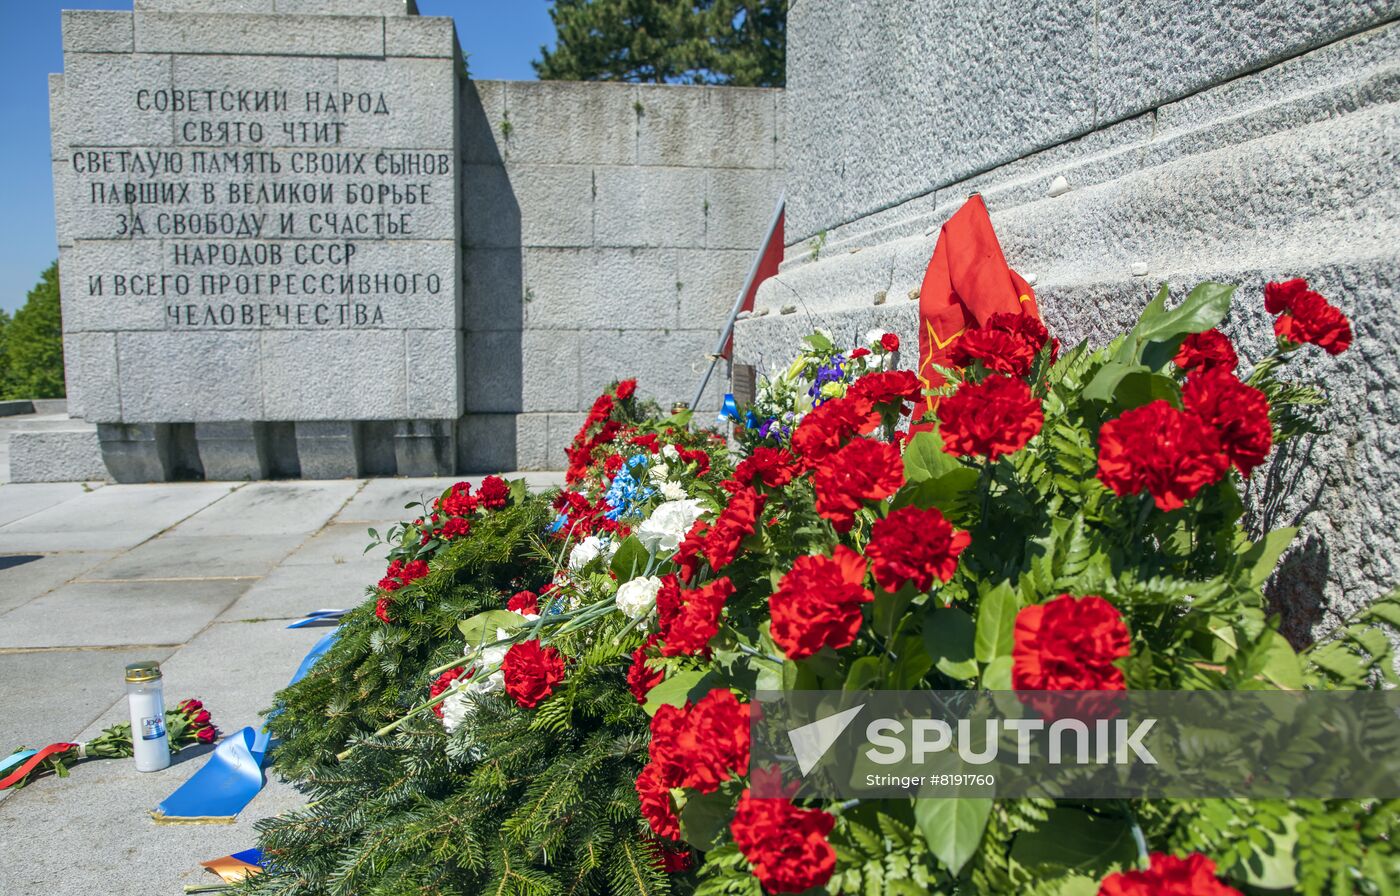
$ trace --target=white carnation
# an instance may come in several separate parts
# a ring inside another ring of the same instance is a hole
[[[700,502],[692,499],[680,500],[669,500],[656,508],[648,519],[639,526],[636,533],[640,541],[650,552],[668,554],[675,551],[686,534],[704,512]]]
[[[684,488],[680,483],[672,481],[666,481],[661,484],[660,489],[661,495],[669,501],[676,501],[685,499],[687,494]]]
[[[610,557],[615,551],[615,547],[597,536],[590,535],[573,548],[568,559],[568,567],[574,571],[580,571],[592,561],[600,557]]]
[[[649,479],[656,483],[661,483],[666,481],[669,475],[669,466],[664,463],[657,463],[650,468],[647,474]]]
[[[635,578],[621,585],[616,594],[616,607],[630,619],[639,619],[648,614],[655,603],[656,596],[661,587],[661,580],[654,576]]]
[[[669,444],[664,446],[661,451],[662,456],[669,462],[674,462],[680,459],[679,450],[673,445]]]
[[[456,681],[441,705],[443,712],[442,720],[445,730],[451,734],[474,714],[476,700],[483,696],[504,693],[504,677],[500,667],[508,650],[508,645],[485,648],[472,664],[476,671],[470,679],[463,677]],[[495,640],[504,640],[508,635],[505,630],[497,629]],[[474,654],[474,648],[469,646],[465,652],[469,655]],[[481,674],[484,669],[491,669],[490,674]]]

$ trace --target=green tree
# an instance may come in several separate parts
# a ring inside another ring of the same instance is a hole
[[[5,327],[0,352],[4,369],[0,371],[0,383],[6,396],[16,398],[59,398],[65,395],[59,279],[57,261],[44,271],[35,287],[29,291],[25,305],[17,311]]]
[[[558,34],[554,50],[541,46],[541,58],[532,63],[541,80],[608,80],[640,82],[780,87],[784,85],[786,0],[554,0],[550,13]]]
[[[9,386],[9,368],[7,350],[8,327],[11,319],[8,313],[0,309],[0,400],[8,397],[10,393]]]

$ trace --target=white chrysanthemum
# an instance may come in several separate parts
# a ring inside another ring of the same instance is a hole
[[[661,453],[664,459],[669,462],[677,462],[680,458],[679,452],[675,445],[667,444],[661,448]]]
[[[662,496],[669,501],[678,501],[686,498],[687,494],[684,488],[680,483],[673,481],[666,481],[661,484],[659,489]]]
[[[596,558],[603,557],[610,557],[615,551],[616,547],[596,536],[590,535],[573,548],[569,556],[568,565],[571,570],[580,571]]]
[[[617,591],[615,600],[618,610],[630,619],[639,619],[647,615],[655,604],[656,596],[661,587],[661,580],[654,576],[635,578],[622,584]]]
[[[667,480],[670,471],[669,466],[665,463],[657,463],[650,467],[647,472],[648,478],[652,481],[659,484]]]
[[[658,506],[648,519],[639,526],[636,532],[638,538],[647,549],[654,553],[668,554],[675,551],[689,530],[704,512],[700,502],[691,499],[681,500],[670,500]]]

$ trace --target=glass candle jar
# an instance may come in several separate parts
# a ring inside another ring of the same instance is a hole
[[[138,771],[147,772],[162,770],[170,765],[171,758],[165,723],[162,675],[158,661],[145,661],[127,665],[125,677],[130,713],[134,758]]]

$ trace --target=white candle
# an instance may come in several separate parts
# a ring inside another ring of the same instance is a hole
[[[128,693],[135,764],[138,770],[143,772],[158,771],[170,765],[170,753],[165,723],[162,674],[158,663],[153,660],[130,664],[126,668],[126,684]]]

